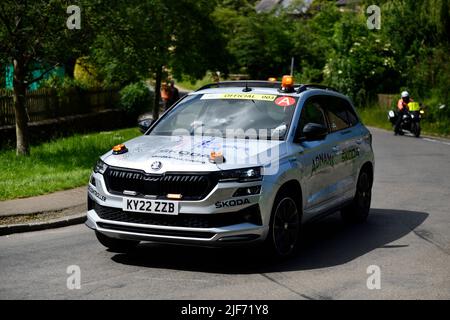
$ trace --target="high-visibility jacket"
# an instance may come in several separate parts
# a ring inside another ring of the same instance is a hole
[[[408,102],[408,107],[409,111],[413,112],[414,111],[420,111],[420,104],[416,102],[410,102],[409,104]]]
[[[406,103],[402,100],[404,99],[400,99],[398,102],[398,107],[399,111],[402,111],[404,107],[408,108],[408,103]],[[413,98],[412,100],[411,98],[409,103],[414,102]]]

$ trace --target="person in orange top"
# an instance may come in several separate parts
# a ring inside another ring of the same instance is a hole
[[[175,86],[175,81],[173,80],[171,80],[168,85],[169,97],[169,98],[166,105],[166,109],[170,108],[171,106],[177,102],[180,98],[179,91]]]
[[[398,107],[398,115],[394,131],[396,136],[397,135],[402,135],[404,134],[402,130],[401,129],[401,124],[403,116],[407,111],[408,113],[408,103],[415,101],[412,99],[407,91],[403,91],[401,95],[401,99],[399,100],[397,105]]]
[[[163,101],[164,105],[164,109],[165,111],[168,107],[168,104],[170,100],[170,96],[171,94],[169,86],[168,87],[167,83],[163,83],[161,86],[161,98]]]

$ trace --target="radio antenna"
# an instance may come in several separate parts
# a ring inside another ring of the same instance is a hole
[[[252,91],[252,89],[248,87],[248,81],[246,81],[245,84],[245,89],[244,87],[243,92],[248,92]]]

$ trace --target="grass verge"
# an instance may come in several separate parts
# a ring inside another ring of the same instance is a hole
[[[73,136],[59,139],[31,147],[31,157],[17,157],[14,150],[0,150],[0,201],[39,195],[86,185],[92,168],[99,156],[108,151],[112,146],[140,135],[138,128],[132,128],[108,132],[104,132]]]
[[[210,74],[207,74],[203,79],[197,80],[194,82],[192,82],[188,80],[176,81],[175,86],[188,90],[190,90],[194,91],[200,88],[201,87],[211,83],[213,83],[213,81]]]
[[[384,109],[380,107],[367,107],[365,108],[361,108],[357,110],[364,124],[370,126],[389,130],[393,130],[387,116],[388,110]]]

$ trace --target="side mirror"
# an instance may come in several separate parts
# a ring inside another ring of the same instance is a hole
[[[138,122],[138,126],[141,133],[145,133],[150,127],[154,122],[153,118],[146,118],[139,121]]]
[[[320,124],[314,123],[307,123],[303,129],[302,134],[303,132],[303,137],[305,137],[306,141],[315,141],[322,140],[327,136],[328,132],[328,130],[326,126]]]

